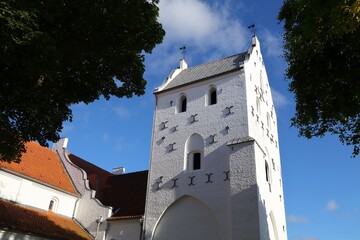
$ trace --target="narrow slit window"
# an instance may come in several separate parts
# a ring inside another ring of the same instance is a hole
[[[51,211],[53,211],[54,205],[55,204],[54,200],[51,200],[49,204],[48,210]]]
[[[49,203],[48,210],[53,212],[57,212],[58,203],[58,199],[56,197],[52,197]]]
[[[267,162],[265,162],[265,167],[266,181],[269,182],[270,182],[269,175],[269,167]]]
[[[257,96],[256,99],[256,108],[259,114],[261,114],[261,111],[260,100]]]
[[[187,101],[186,96],[181,96],[180,101],[180,111],[178,112],[185,112],[187,109]]]
[[[217,103],[217,98],[216,89],[211,89],[210,94],[210,105],[213,105]]]
[[[201,168],[201,154],[199,153],[194,153],[193,158],[193,170],[197,170]]]

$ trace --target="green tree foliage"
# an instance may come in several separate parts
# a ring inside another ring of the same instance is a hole
[[[296,113],[292,120],[292,125],[299,129],[299,135],[307,138],[324,136],[327,132],[338,135],[341,142],[353,146],[353,156],[358,155],[360,150],[360,45],[360,0],[285,0],[279,14],[278,19],[284,23],[284,55],[288,65],[286,75],[289,80],[289,90],[295,94],[296,102]]]
[[[130,97],[143,94],[146,83],[143,77],[144,69],[144,53],[150,53],[155,46],[161,42],[165,33],[161,25],[157,21],[158,13],[157,0],[148,1],[144,0],[51,0],[45,1],[1,0],[0,5],[0,160],[5,161],[19,161],[25,142],[34,140],[45,146],[47,141],[56,141],[62,128],[63,121],[72,120],[72,112],[70,106],[79,102],[90,103],[102,96],[108,99],[112,96],[121,97]]]

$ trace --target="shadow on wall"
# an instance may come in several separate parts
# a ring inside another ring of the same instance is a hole
[[[260,197],[258,194],[258,188],[256,184],[248,186],[242,186],[243,190],[238,193],[231,198],[232,211],[231,210],[232,230],[232,239],[261,239],[266,240],[270,239],[269,234],[267,222],[266,209],[265,205],[260,201]]]
[[[261,199],[259,195],[259,209],[260,219],[264,220],[262,221],[260,221],[261,227],[261,239],[273,239],[278,240],[278,238],[270,238],[269,225],[268,221],[271,221],[270,216],[267,215],[267,211],[266,206],[260,199]]]
[[[210,237],[221,234],[217,225],[219,221],[208,207],[202,202],[188,195],[183,195],[171,204],[164,212],[155,228],[153,240],[160,240],[169,238],[169,233],[176,234],[171,236],[171,239],[192,239],[203,240],[218,239]],[[267,221],[270,221],[270,216],[267,216],[266,207],[263,202],[259,200],[257,184],[246,187],[240,192],[229,199],[224,199],[224,205],[228,204],[231,206],[224,206],[224,209],[228,209],[230,218],[229,222],[230,226],[223,226],[231,232],[228,239],[261,239],[265,240],[278,238],[270,235],[269,230],[269,225]],[[147,232],[146,239],[151,239],[151,233]],[[196,234],[196,238],[194,238],[190,233]],[[187,234],[185,238],[183,234]]]
[[[15,240],[25,240],[23,239],[32,240],[47,240],[47,238],[42,238],[42,237],[26,235],[18,232],[1,232],[0,230],[0,240],[10,240],[8,239]]]
[[[165,240],[169,239],[176,240],[190,239],[205,240],[216,240],[221,239],[221,235],[218,222],[212,212],[204,203],[193,197],[189,196],[183,196],[170,205],[162,216],[155,229],[153,239],[160,240]]]

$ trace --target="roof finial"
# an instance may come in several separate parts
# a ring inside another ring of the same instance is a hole
[[[182,55],[182,59],[185,59],[186,47],[184,44],[182,47],[181,46],[179,50],[181,51]]]
[[[255,35],[256,29],[255,24],[252,24],[248,26],[248,29],[252,29],[250,30],[253,34],[254,37]]]

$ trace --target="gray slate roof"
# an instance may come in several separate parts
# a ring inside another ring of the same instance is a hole
[[[180,72],[175,78],[171,80],[166,87],[160,91],[168,90],[177,87],[194,82],[202,80],[240,69],[241,63],[245,61],[246,52],[244,52],[239,54],[231,56],[204,64],[188,68]]]

